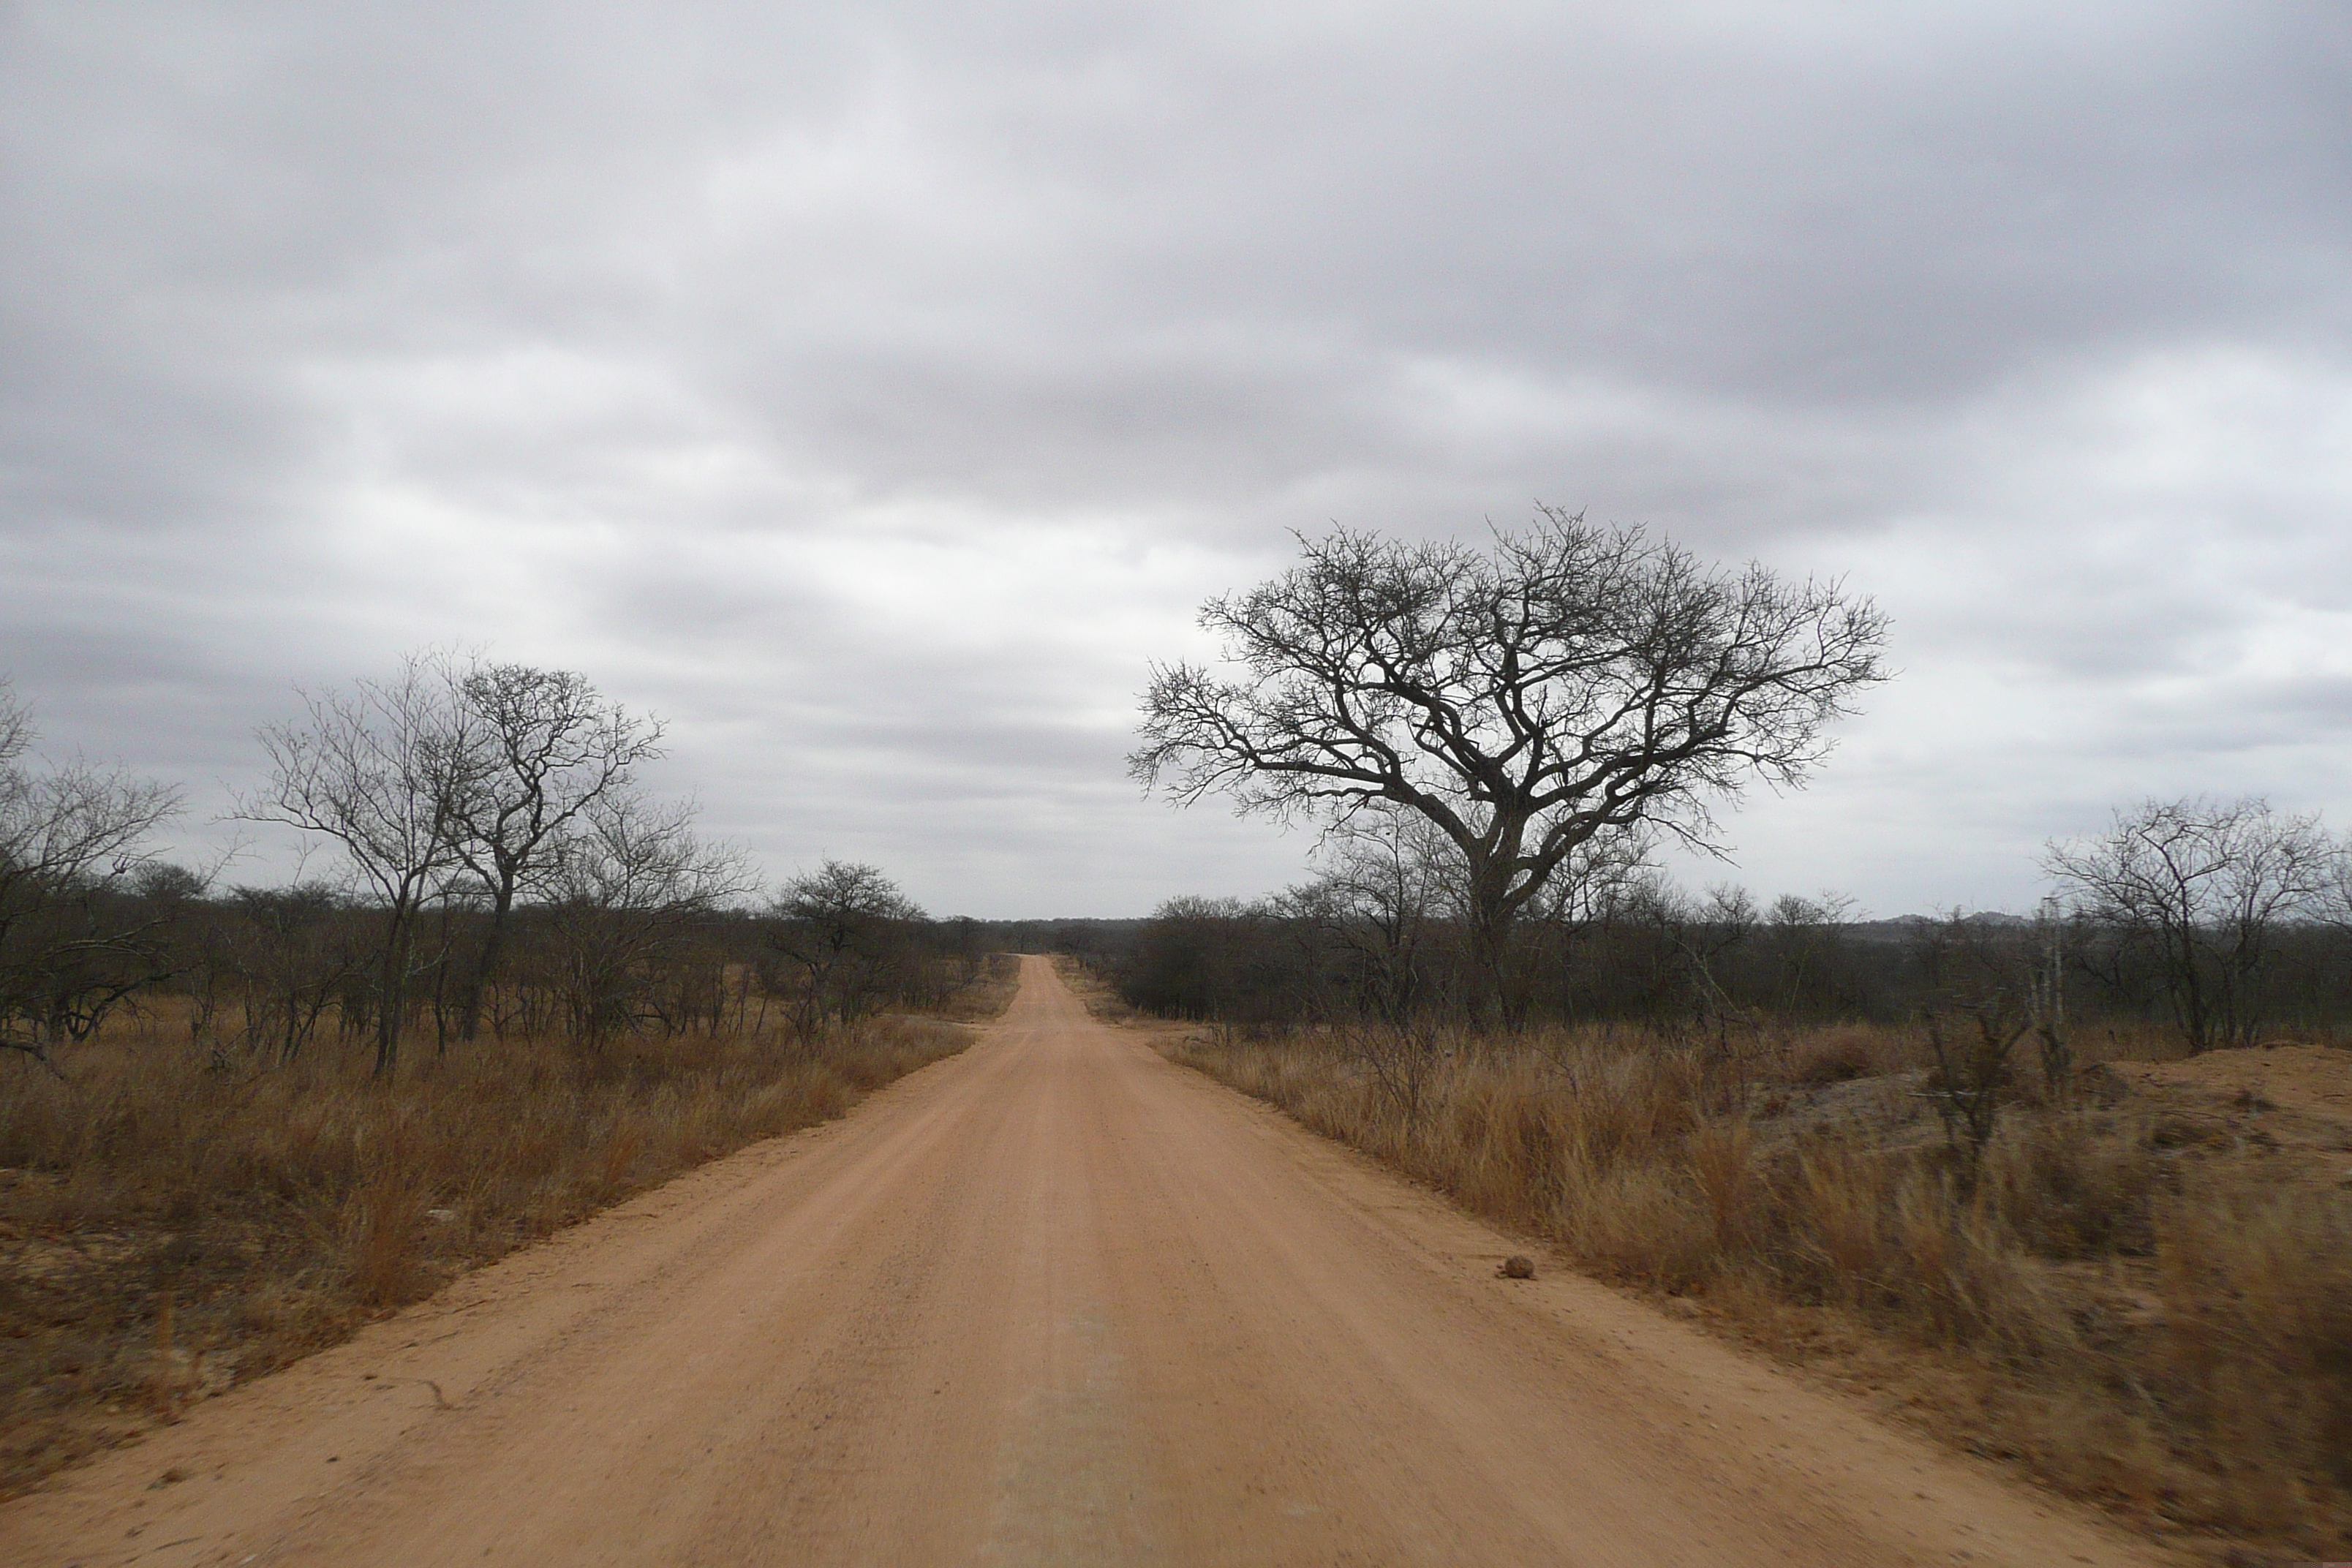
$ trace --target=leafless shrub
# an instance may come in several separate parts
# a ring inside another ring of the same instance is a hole
[[[230,902],[237,920],[224,922],[225,969],[237,983],[243,1019],[242,1040],[248,1050],[290,1063],[312,1042],[348,984],[367,967],[367,942],[356,928],[358,913],[337,889],[318,882],[298,882],[280,888],[239,888]],[[209,1014],[215,999],[207,995],[204,1010]]]
[[[1370,1021],[1345,1028],[1340,1037],[1411,1135],[1417,1132],[1423,1121],[1431,1081],[1440,1068],[1446,1047],[1446,1036],[1439,1025],[1426,1016],[1407,1016],[1400,1020]]]
[[[79,763],[44,769],[27,760],[35,733],[30,710],[0,681],[0,1048],[48,1066],[59,1044],[88,1039],[122,1001],[172,972],[168,934],[151,900],[129,897],[152,834],[177,811],[178,795],[167,786]]]
[[[2048,846],[2043,868],[2076,901],[2090,921],[2152,956],[2177,1023],[2191,1055],[2217,1047],[2254,1045],[2263,1025],[2257,978],[2274,961],[2280,925],[2321,910],[2338,854],[2315,817],[2281,815],[2258,797],[2225,801],[2193,796],[2117,812],[2110,830],[2097,837]]]
[[[724,906],[750,892],[755,882],[740,852],[728,846],[705,844],[694,832],[692,805],[662,805],[626,791],[604,795],[586,805],[562,839],[546,879],[551,898],[545,920],[569,1038],[592,1049],[637,1026],[649,1009],[652,993],[664,973],[661,962]]]

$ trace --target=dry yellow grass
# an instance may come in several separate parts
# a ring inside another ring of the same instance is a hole
[[[2340,1555],[2352,1542],[2352,1194],[2336,1187],[2334,1167],[2286,1161],[2258,1127],[2182,1118],[2146,1093],[2014,1106],[1973,1174],[1920,1099],[1917,1043],[1903,1032],[1856,1027],[1755,1042],[1753,1050],[1625,1031],[1548,1032],[1486,1047],[1461,1042],[1438,1063],[1415,1122],[1381,1086],[1362,1043],[1332,1032],[1252,1043],[1196,1034],[1171,1043],[1170,1054],[1411,1173],[1484,1214],[1549,1238],[1589,1269],[1682,1300],[1710,1319],[1837,1373],[1977,1451],[2021,1461],[2053,1485],[2214,1552]]]
[[[323,1048],[291,1066],[212,1070],[177,1030],[134,1020],[67,1059],[69,1083],[21,1062],[0,1062],[0,1493],[19,1489],[80,1455],[176,1415],[185,1404],[341,1339],[371,1316],[424,1297],[453,1276],[712,1157],[841,1114],[868,1090],[964,1047],[971,1031],[940,1018],[886,1016],[808,1047],[778,1035],[622,1041],[589,1056],[548,1042],[506,1041],[412,1060],[389,1082],[370,1076],[363,1052]],[[1000,964],[984,992],[961,1000],[967,1016],[1000,1010],[1011,988]]]

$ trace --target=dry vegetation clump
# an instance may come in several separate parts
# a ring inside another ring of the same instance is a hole
[[[1113,982],[1083,959],[1065,952],[1050,955],[1056,973],[1086,1006],[1089,1015],[1101,1021],[1115,1024],[1131,1021],[1142,1016],[1139,1009],[1122,998]]]
[[[1948,1141],[1910,1034],[1850,1026],[1723,1050],[1722,1041],[1623,1031],[1549,1031],[1496,1045],[1447,1041],[1408,1116],[1377,1046],[1335,1030],[1257,1042],[1196,1035],[1170,1043],[1170,1053],[1404,1171],[1486,1215],[1550,1238],[1589,1269],[1692,1302],[1693,1309],[1862,1385],[1982,1454],[2021,1461],[2047,1480],[2168,1534],[2227,1551],[2340,1556],[2352,1541],[2352,1052],[2319,1047],[2209,1053],[2191,1061],[2096,1068],[2056,1096],[2016,1087],[1979,1161]]]
[[[26,1061],[0,1061],[0,1496],[218,1391],[344,1338],[368,1318],[425,1297],[454,1276],[715,1156],[843,1113],[866,1092],[964,1047],[971,1032],[938,1017],[883,1016],[806,1043],[777,1032],[614,1040],[596,1051],[512,1038],[416,1058],[387,1080],[366,1072],[365,1046],[321,1046],[289,1066],[220,1065],[154,1018],[127,1021],[66,1059],[62,1079]],[[959,1009],[975,1017],[1002,1008],[1011,965],[997,963]]]
[[[1885,1053],[1885,1031],[1849,1026],[1808,1031],[1790,1045],[1788,1075],[1795,1083],[1814,1088],[1864,1078],[1887,1069],[1892,1064],[1883,1059]]]
[[[1009,1006],[1020,986],[1020,957],[1016,953],[1000,952],[988,955],[972,979],[949,994],[936,1008],[940,1016],[957,1021],[978,1023],[994,1019]]]

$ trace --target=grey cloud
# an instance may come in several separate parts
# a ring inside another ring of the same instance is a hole
[[[906,867],[934,906],[1098,910],[1211,872],[1255,891],[1296,868],[1297,839],[1139,801],[1117,766],[1143,660],[1201,648],[1191,608],[1277,565],[1287,529],[1349,523],[1438,533],[1520,523],[1537,498],[1663,527],[1708,552],[1853,576],[1895,609],[1906,682],[1884,694],[1811,798],[1756,804],[1737,827],[1759,874],[1801,887],[1806,855],[1863,867],[1874,901],[1922,901],[1984,854],[1912,841],[2036,842],[2035,819],[2165,769],[2271,770],[2317,802],[2343,723],[2325,647],[2346,612],[2352,147],[2342,134],[2352,25],[2334,4],[2098,5],[1477,7],[866,6],[831,13],[701,0],[674,7],[18,6],[0,25],[0,664],[43,701],[52,739],[201,779],[227,776],[291,680],[341,680],[427,641],[573,665],[679,722],[669,777],[779,864],[830,844]]]

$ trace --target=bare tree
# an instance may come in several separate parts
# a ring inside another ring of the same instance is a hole
[[[2320,886],[2313,906],[2315,916],[2339,932],[2352,932],[2352,831],[2336,841],[2319,877]]]
[[[249,1049],[271,1052],[280,1063],[292,1062],[311,1040],[335,1000],[367,963],[366,942],[351,928],[354,914],[346,897],[330,884],[299,879],[280,888],[236,888],[231,903],[240,918],[230,930],[228,959],[243,989],[245,1042]]]
[[[305,720],[266,727],[257,735],[271,765],[268,784],[238,802],[236,816],[249,821],[287,825],[333,839],[358,879],[379,900],[387,921],[373,1002],[377,1072],[395,1067],[405,1013],[417,916],[459,864],[458,845],[465,830],[458,805],[473,793],[481,759],[477,720],[452,698],[445,675],[429,658],[412,656],[390,680],[357,680],[350,692],[304,693]]]
[[[1954,909],[1939,922],[1916,933],[1930,984],[1929,1004],[1922,1016],[1934,1062],[1921,1090],[1937,1110],[1948,1148],[1965,1158],[1964,1177],[1972,1187],[2015,1081],[2011,1059],[2015,1047],[2038,1023],[2042,979],[2037,951],[2014,941],[2005,928]],[[1968,1029],[1948,1036],[1946,1027],[1957,1018],[1966,1018]]]
[[[2027,970],[2028,1009],[2039,1052],[2045,1093],[2056,1100],[2072,1094],[2075,1077],[2063,982],[2068,947],[2068,923],[2060,900],[2045,896],[2038,909],[2032,926],[2032,954]]]
[[[1816,900],[1791,893],[1779,896],[1765,914],[1761,944],[1774,970],[1771,1005],[1782,1017],[1794,1016],[1810,1007],[1819,1012],[1834,1006],[1836,971],[1843,950],[1846,925],[1858,901],[1851,895],[1825,889]]]
[[[1321,875],[1286,897],[1283,912],[1306,921],[1349,956],[1360,995],[1375,1017],[1399,1025],[1431,1002],[1432,971],[1429,950],[1439,942],[1457,900],[1457,857],[1427,817],[1383,803],[1354,815],[1328,834],[1323,848],[1326,866]]]
[[[1654,870],[1650,859],[1655,847],[1648,835],[1638,831],[1606,834],[1588,840],[1572,850],[1528,912],[1554,925],[1582,931],[1623,915]]]
[[[31,713],[0,680],[0,1046],[54,1068],[51,1051],[60,1041],[86,1038],[122,998],[171,973],[168,942],[152,900],[126,897],[147,858],[146,841],[179,808],[176,790],[79,762],[58,768],[37,768],[26,761],[34,737]]]
[[[658,805],[633,791],[606,791],[574,816],[549,869],[550,916],[568,1030],[574,1044],[593,1047],[637,1025],[643,999],[660,980],[659,967],[670,952],[723,907],[749,894],[756,884],[740,849],[706,843],[692,829],[697,809],[691,803]]]
[[[474,720],[470,736],[480,752],[467,773],[467,787],[453,803],[456,855],[480,882],[488,904],[487,929],[460,1004],[460,1037],[470,1041],[478,1035],[483,987],[496,981],[517,892],[533,874],[545,871],[563,837],[583,813],[627,788],[639,763],[660,757],[663,726],[657,719],[636,717],[605,700],[582,674],[504,662],[452,672],[456,700]]]
[[[1531,964],[1549,970],[1566,1007],[1581,951],[1596,934],[1639,913],[1653,897],[1652,836],[1637,829],[1603,833],[1574,847],[1523,918],[1535,921],[1551,940],[1534,955],[1522,955],[1517,967],[1524,973],[1515,989],[1524,995]]]
[[[2254,1044],[2262,1020],[2257,981],[2274,954],[2273,934],[2280,924],[2314,911],[2326,888],[2336,850],[2315,816],[2281,816],[2256,796],[2224,802],[2200,796],[2118,810],[2106,834],[2048,847],[2042,865],[2093,924],[2147,951],[2191,1055],[2220,1046]]]
[[[877,866],[827,859],[814,871],[792,879],[772,910],[771,946],[794,971],[793,1016],[803,1041],[811,1039],[827,1016],[847,1022],[869,1011],[903,956],[901,937],[907,925],[925,918],[922,910]]]
[[[1733,955],[1751,944],[1762,918],[1750,891],[1733,883],[1709,886],[1703,899],[1696,899],[1662,885],[1650,889],[1641,911],[1680,959],[1699,1026],[1712,1035],[1706,1045],[1717,1066],[1728,1073],[1734,1093],[1743,1104],[1759,1063],[1766,1052],[1767,1012],[1761,1007],[1738,1002],[1726,978]]]
[[[1501,1003],[1503,957],[1513,923],[1577,847],[1605,832],[1651,823],[1699,847],[1712,846],[1709,804],[1735,796],[1750,777],[1798,786],[1828,752],[1827,727],[1859,691],[1883,679],[1884,616],[1835,583],[1787,584],[1759,565],[1727,573],[1635,529],[1605,530],[1547,507],[1526,534],[1497,532],[1489,552],[1451,542],[1412,543],[1343,530],[1301,542],[1303,563],[1241,596],[1210,600],[1201,625],[1223,637],[1237,679],[1186,663],[1153,667],[1131,773],[1186,804],[1222,791],[1247,813],[1344,815],[1375,800],[1399,804],[1434,823],[1461,855],[1472,951],[1494,1004]]]

